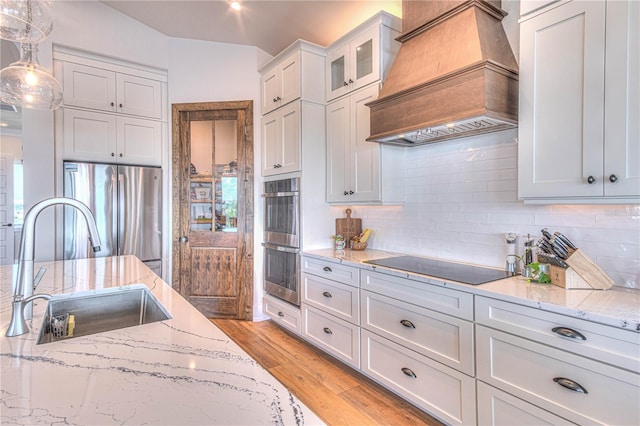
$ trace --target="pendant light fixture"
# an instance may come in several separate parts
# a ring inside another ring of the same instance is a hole
[[[7,104],[36,109],[57,109],[63,100],[62,88],[59,82],[38,63],[37,56],[37,44],[23,43],[22,48],[23,53],[20,60],[0,70],[0,99]]]
[[[52,2],[48,0],[0,0],[0,38],[21,43],[38,43],[44,40],[50,33],[53,27],[52,10]]]
[[[62,101],[62,89],[60,83],[38,63],[37,55],[38,47],[36,43],[42,42],[50,33],[53,27],[52,14],[52,2],[48,0],[0,0],[0,38],[22,43],[22,55],[20,60],[0,70],[0,99],[7,104],[26,108],[43,109],[57,109]]]

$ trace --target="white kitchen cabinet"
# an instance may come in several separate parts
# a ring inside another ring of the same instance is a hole
[[[319,122],[324,128],[324,67],[325,49],[309,42],[298,40],[284,50],[261,68],[262,130],[262,176],[269,176],[292,172],[301,172],[303,157],[307,151],[302,148],[305,140],[312,141],[318,137],[317,127]]]
[[[393,39],[399,35],[400,21],[397,17],[381,12],[342,37],[327,48],[326,67],[326,100],[330,101],[351,92],[377,81],[384,79],[401,44]]]
[[[528,15],[521,23],[520,48],[519,179],[519,198],[531,201],[570,202],[636,202],[640,196],[640,41],[638,29],[640,25],[640,5],[633,1],[572,1]]]
[[[71,62],[64,62],[63,69],[64,107],[78,107],[158,119],[162,119],[162,83],[159,81],[114,71],[109,69],[99,68]]]
[[[299,98],[301,94],[300,67],[300,51],[296,51],[279,62],[261,76],[262,96],[262,112],[265,114]]]
[[[296,101],[262,117],[262,172],[263,176],[297,171],[301,170],[301,101]]]
[[[477,378],[482,381],[561,417],[580,424],[616,424],[623,425],[640,424],[640,410],[638,406],[640,399],[640,375],[593,360],[477,324],[476,328]]]
[[[475,379],[382,337],[363,328],[361,334],[361,342],[362,358],[361,369],[364,374],[448,424],[475,424],[476,414]]]
[[[399,149],[365,141],[370,134],[370,112],[366,103],[376,99],[379,91],[377,85],[371,85],[326,105],[327,145],[327,201],[331,203],[352,204],[388,204],[401,203],[403,199],[403,192],[401,188],[394,186],[392,181],[383,179],[383,175],[392,164],[398,165],[405,152]]]
[[[360,319],[359,268],[323,261],[312,257],[302,256],[302,295],[301,299],[302,321],[302,337],[346,363],[356,368],[360,368],[360,330],[359,323]]]
[[[478,380],[477,387],[478,424],[485,426],[541,425],[547,425],[552,426],[559,425],[566,426],[575,424],[522,400],[482,382]]]
[[[267,294],[266,293],[263,297],[264,312],[271,318],[271,320],[283,327],[299,335],[301,332],[301,313],[299,308]]]
[[[63,117],[64,155],[66,160],[103,162],[112,163],[157,166],[161,166],[162,154],[162,122],[90,111],[66,108],[62,111]]]

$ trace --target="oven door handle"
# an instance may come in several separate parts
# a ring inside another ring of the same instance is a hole
[[[299,253],[300,249],[298,248],[283,246],[262,242],[262,246],[268,249],[291,253]]]
[[[299,196],[299,192],[278,192],[276,193],[264,193],[263,192],[262,197],[266,198],[281,197],[292,196],[297,197]]]

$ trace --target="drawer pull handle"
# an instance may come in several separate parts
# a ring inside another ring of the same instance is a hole
[[[553,379],[553,380],[561,386],[570,390],[581,393],[588,394],[588,391],[582,386],[576,382],[570,379],[561,377],[557,377]]]
[[[322,293],[324,297],[331,298],[332,298],[332,294],[330,292],[326,291]]]
[[[416,374],[410,369],[405,367],[401,369],[404,374],[412,378],[417,378]]]
[[[277,316],[283,317],[286,315],[281,311],[280,310],[277,314],[279,315]]]
[[[330,267],[326,266],[323,269],[323,271],[328,272],[332,272],[332,269]]]
[[[332,333],[331,329],[327,328],[329,327],[324,327],[323,330],[325,333],[331,335]]]
[[[575,330],[565,327],[556,327],[552,329],[553,332],[565,337],[576,339],[587,340],[586,337],[579,332]]]
[[[416,328],[414,324],[411,321],[403,319],[403,320],[400,321],[401,324],[406,327],[409,328],[415,329]]]

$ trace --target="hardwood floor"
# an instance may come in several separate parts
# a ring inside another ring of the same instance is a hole
[[[441,423],[375,383],[369,379],[269,321],[255,322],[221,319],[212,319],[213,322],[323,420],[330,425],[441,425]]]

